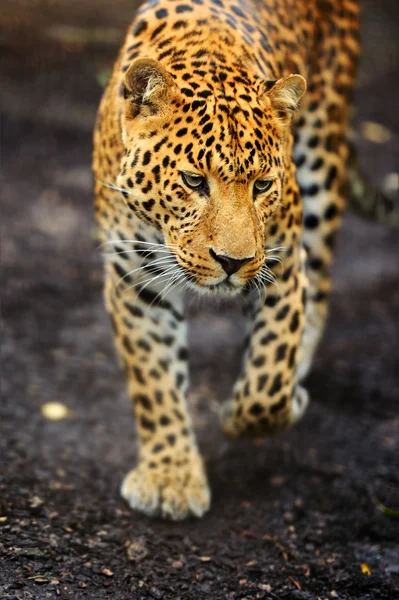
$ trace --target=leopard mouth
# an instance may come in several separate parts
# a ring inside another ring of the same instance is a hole
[[[244,289],[248,282],[240,283],[239,284],[235,283],[231,280],[230,276],[226,275],[222,280],[217,281],[214,283],[201,283],[192,275],[190,275],[190,288],[200,294],[205,294],[215,296],[234,296],[240,293]]]

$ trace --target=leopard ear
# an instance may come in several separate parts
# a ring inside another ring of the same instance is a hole
[[[293,74],[276,81],[277,82],[268,82],[267,85],[268,89],[267,94],[270,100],[273,109],[277,112],[279,117],[283,120],[287,120],[297,108],[301,99],[305,92],[307,87],[306,80],[300,74]]]
[[[127,119],[133,119],[139,114],[144,117],[149,116],[153,116],[161,113],[168,104],[173,94],[175,86],[172,76],[168,73],[160,63],[155,60],[146,58],[137,60],[131,64],[125,75],[124,82],[125,90],[124,94],[125,98],[125,115]]]

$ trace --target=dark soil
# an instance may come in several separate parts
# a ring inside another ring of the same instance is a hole
[[[2,398],[0,500],[0,598],[10,600],[59,598],[76,600],[203,599],[392,600],[399,597],[399,521],[381,511],[381,504],[397,511],[399,504],[397,471],[398,323],[397,233],[348,214],[339,242],[329,326],[308,383],[313,403],[300,425],[279,437],[257,442],[228,442],[221,436],[214,404],[227,398],[239,363],[240,331],[236,305],[219,306],[190,300],[192,387],[190,400],[201,447],[206,459],[213,495],[212,509],[203,519],[174,523],[148,519],[129,510],[119,497],[120,480],[135,462],[133,422],[123,376],[118,366],[101,297],[102,277],[101,254],[94,239],[90,171],[91,131],[103,81],[133,11],[127,2],[8,1],[2,2],[1,127],[2,186]],[[399,129],[396,117],[399,79],[393,52],[396,41],[393,3],[369,1],[364,16],[364,54],[356,102],[356,122],[375,121],[387,127],[391,138],[381,145],[359,138],[360,155],[376,186],[396,166]],[[55,423],[41,416],[42,403],[60,401],[70,409],[70,418]]]

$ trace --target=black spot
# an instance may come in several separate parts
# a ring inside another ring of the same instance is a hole
[[[181,88],[181,92],[186,96],[189,97],[193,97],[194,95],[194,93],[192,89],[188,88]]]
[[[278,412],[283,409],[286,405],[287,400],[287,396],[285,395],[283,395],[279,401],[271,406],[270,409],[270,413],[273,414],[277,413]]]
[[[333,183],[337,176],[338,170],[337,172],[337,167],[334,165],[330,167],[327,177],[325,185],[326,190],[330,190],[333,184]]]
[[[146,382],[143,376],[142,371],[139,367],[135,366],[131,368],[133,369],[132,370],[134,375],[138,383],[139,383],[145,386]]]
[[[277,348],[275,356],[275,361],[276,363],[281,361],[285,359],[288,346],[285,342],[284,344],[279,345]]]
[[[297,350],[297,346],[293,346],[290,352],[289,356],[288,367],[292,369],[295,364],[296,354]]]
[[[320,169],[323,165],[324,163],[324,159],[320,157],[318,157],[312,164],[310,168],[312,171],[316,171]]]
[[[296,167],[299,168],[304,164],[306,160],[306,156],[305,155],[301,155],[297,157],[294,160]]]
[[[319,291],[313,296],[312,300],[315,302],[320,302],[324,301],[327,297],[327,295],[325,292]]]
[[[263,390],[268,380],[268,375],[266,374],[262,374],[264,375],[259,376],[258,381],[257,391],[260,392]]]
[[[315,270],[320,270],[323,266],[323,261],[321,258],[315,257],[313,258],[311,258],[308,263],[310,269]]]
[[[309,214],[305,216],[304,223],[305,228],[310,229],[314,229],[318,227],[319,223],[319,219],[317,215],[313,214]]]
[[[140,422],[142,427],[147,430],[150,431],[154,432],[155,430],[155,424],[152,420],[148,419],[145,415],[142,415],[140,418]]]
[[[158,26],[153,32],[151,36],[151,40],[154,40],[163,30],[166,26],[166,24],[168,23],[164,22]]]
[[[191,6],[187,5],[178,5],[176,8],[176,13],[181,14],[179,13],[190,12],[194,9]]]
[[[151,369],[149,373],[150,377],[152,377],[154,379],[159,380],[161,377],[160,373],[155,369]]]
[[[162,405],[163,403],[163,395],[162,391],[158,390],[156,390],[155,393],[155,398],[156,402],[158,405]]]
[[[168,13],[167,9],[163,8],[162,9],[158,9],[155,13],[156,17],[159,19],[161,19],[167,17]]]
[[[290,306],[289,304],[285,304],[277,313],[275,319],[278,321],[285,319],[288,314],[290,310]]]
[[[139,186],[141,184],[145,176],[145,173],[141,171],[137,171],[135,174],[136,178],[136,182]]]
[[[168,137],[163,137],[154,147],[154,151],[157,152],[158,152],[163,145],[168,141]]]
[[[245,14],[243,12],[239,7],[233,6],[231,8],[232,12],[233,12],[238,16],[242,18],[245,18]]]
[[[170,418],[166,415],[162,415],[159,422],[161,426],[166,426],[170,424]]]
[[[176,441],[176,437],[175,434],[168,434],[166,438],[169,444],[169,445],[173,446],[174,445]]]
[[[214,143],[215,139],[215,137],[214,136],[210,136],[206,141],[206,146],[209,147]]]
[[[296,310],[292,316],[289,327],[290,330],[293,334],[298,329],[300,321],[300,314],[298,310]]]
[[[249,413],[254,416],[258,416],[264,412],[264,407],[259,403],[254,403],[249,410]]]
[[[173,401],[177,404],[179,403],[179,398],[174,389],[170,390],[170,395]]]
[[[252,364],[256,367],[260,367],[264,365],[266,361],[266,360],[265,356],[261,356],[263,355],[259,356],[252,361]]]
[[[265,326],[266,324],[267,323],[263,320],[258,322],[257,322],[253,330],[253,333],[255,333]]]
[[[285,270],[281,276],[282,281],[287,282],[291,276],[293,268],[292,266]]]
[[[157,443],[153,448],[152,452],[154,453],[158,453],[164,450],[164,445],[160,443]]]
[[[151,159],[151,153],[150,151],[146,151],[144,154],[143,158],[142,165],[145,166],[149,164]]]
[[[181,387],[185,380],[185,375],[182,373],[177,373],[176,378],[176,385],[178,389]]]
[[[147,23],[145,20],[141,20],[139,21],[138,21],[133,30],[133,36],[137,36],[144,32],[147,28]]]
[[[308,196],[312,197],[318,194],[319,190],[319,186],[317,184],[313,184],[306,188],[302,188],[301,186],[301,192],[302,196]]]
[[[147,352],[149,352],[151,351],[151,347],[149,343],[145,340],[144,339],[140,339],[137,343],[137,346]]]
[[[142,394],[138,394],[133,396],[133,400],[135,404],[141,404],[141,405],[145,410],[152,411],[152,405],[150,400],[147,396]]]
[[[335,204],[331,203],[327,208],[325,211],[324,216],[324,217],[326,220],[330,220],[334,218],[338,213],[338,210]]]
[[[127,303],[125,303],[125,306],[126,308],[133,316],[138,317],[140,318],[144,316],[144,314],[142,310],[138,307],[133,305],[133,306]]]
[[[183,20],[179,20],[173,25],[173,29],[177,30],[181,28],[186,27],[188,25],[187,21]]]
[[[262,345],[266,345],[275,340],[276,338],[277,340],[277,335],[273,332],[268,332],[262,339],[261,337],[260,344]]]
[[[142,203],[143,208],[147,211],[151,211],[151,210],[155,203],[155,202],[154,198]]]
[[[188,131],[188,129],[186,128],[181,128],[176,132],[176,136],[178,137],[182,137],[186,135]]]
[[[277,296],[269,295],[266,299],[264,305],[265,303],[265,306],[273,307],[277,304],[279,299],[278,298]]]
[[[128,276],[126,271],[117,263],[112,263],[114,269],[119,276],[119,277],[123,279],[124,282],[130,282],[131,280],[130,276]]]
[[[281,390],[282,386],[282,380],[281,382],[282,377],[281,373],[278,373],[274,378],[271,386],[268,392],[270,396],[273,396]]]
[[[185,361],[188,359],[188,352],[187,348],[183,347],[182,347],[180,348],[179,349],[177,355],[178,360]]]
[[[320,140],[319,136],[315,135],[316,136],[312,136],[308,141],[308,144],[307,144],[309,148],[314,148],[318,145]]]
[[[133,354],[134,352],[134,350],[128,337],[126,336],[125,335],[122,339],[122,343],[124,347],[129,354]]]
[[[173,411],[175,415],[180,421],[184,421],[184,416],[179,410],[175,408]]]

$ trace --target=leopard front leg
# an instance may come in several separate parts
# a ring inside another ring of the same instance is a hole
[[[301,337],[305,321],[305,309],[307,281],[304,271],[304,252],[296,248],[285,260],[285,271],[279,282],[279,292],[268,293],[266,298],[260,299],[255,310],[256,316],[253,321],[249,347],[243,372],[234,389],[233,399],[222,408],[222,423],[224,431],[229,437],[258,436],[275,433],[288,427],[302,417],[308,403],[308,396],[306,390],[298,384],[296,377]]]
[[[200,517],[210,506],[210,493],[202,460],[197,448],[185,400],[188,384],[186,338],[186,328],[182,313],[182,300],[177,296],[168,302],[156,298],[157,292],[147,288],[136,291],[129,276],[124,279],[125,285],[116,285],[121,273],[120,265],[115,276],[112,265],[108,263],[105,290],[106,303],[115,331],[115,341],[127,375],[129,392],[133,401],[138,435],[138,465],[126,475],[121,488],[121,494],[131,507],[149,515],[158,515],[176,520],[184,518],[191,514]]]

